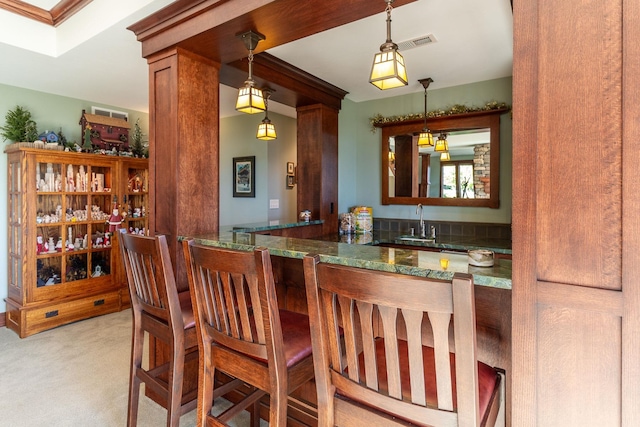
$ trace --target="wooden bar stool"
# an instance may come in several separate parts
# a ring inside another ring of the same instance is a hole
[[[236,414],[251,406],[253,426],[260,422],[257,412],[259,399],[267,392],[270,396],[269,426],[274,427],[286,426],[288,394],[314,377],[308,316],[278,308],[270,255],[267,249],[261,248],[248,252],[197,245],[192,241],[183,241],[184,249],[199,338],[200,354],[198,402],[198,426],[213,425],[226,425]],[[234,388],[247,384],[252,390],[238,403],[216,417],[211,414],[214,398],[224,395]],[[217,370],[235,379],[223,385],[214,383]]]
[[[500,404],[500,374],[493,368],[476,360],[476,340],[474,286],[472,276],[456,272],[452,282],[322,263],[317,256],[305,256],[304,261],[305,280],[311,326],[318,401],[318,426],[325,426],[477,426],[494,426]],[[453,340],[450,344],[450,330],[453,315]],[[449,352],[451,343],[455,353]]]
[[[127,276],[132,305],[133,323],[128,417],[127,426],[136,426],[137,420],[140,388],[141,382],[166,402],[167,414],[167,426],[178,426],[180,416],[196,408],[196,400],[197,394],[195,390],[183,397],[182,393],[184,365],[188,360],[197,360],[198,350],[195,323],[189,292],[177,292],[171,261],[165,236],[146,237],[123,232],[119,234],[120,247]],[[145,332],[167,344],[170,348],[169,361],[151,370],[145,370],[142,366],[142,361]],[[168,380],[164,379],[168,374]]]

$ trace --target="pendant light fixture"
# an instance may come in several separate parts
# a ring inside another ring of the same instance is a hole
[[[434,146],[433,135],[427,126],[427,89],[433,80],[429,78],[418,80],[424,86],[424,126],[422,131],[419,135],[419,138],[417,143],[419,147],[425,147]]]
[[[440,153],[449,151],[448,144],[446,137],[447,137],[446,133],[440,133],[440,134],[436,142],[434,150],[436,152],[440,152]]]
[[[262,91],[264,96],[265,110],[265,116],[264,118],[258,127],[256,138],[262,140],[273,140],[277,138],[275,127],[271,122],[268,116],[268,101],[273,91],[269,89],[263,89]]]
[[[440,156],[440,161],[450,161],[451,159],[450,154],[447,150],[447,152],[442,152]]]
[[[252,114],[262,112],[266,109],[262,91],[255,87],[255,83],[252,77],[253,50],[257,47],[258,42],[265,39],[264,35],[253,31],[249,31],[238,35],[243,41],[246,47],[249,51],[248,60],[248,69],[249,75],[244,86],[239,89],[236,105],[236,110],[245,113]]]
[[[404,60],[403,56],[398,51],[398,46],[391,39],[391,13],[393,0],[386,0],[387,6],[385,10],[387,15],[387,35],[386,42],[380,46],[380,52],[375,54],[369,82],[382,90],[404,86],[408,85],[408,82]]]

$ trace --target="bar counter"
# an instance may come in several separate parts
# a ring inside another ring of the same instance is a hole
[[[467,254],[446,253],[378,246],[381,242],[372,240],[369,244],[355,244],[341,243],[331,238],[323,237],[305,239],[257,234],[253,232],[244,232],[222,231],[224,232],[191,236],[181,236],[180,240],[191,237],[198,243],[203,245],[244,250],[251,250],[258,246],[268,248],[271,254],[280,257],[301,259],[307,254],[318,254],[322,262],[425,277],[440,279],[452,279],[454,272],[462,272],[472,274],[477,285],[503,289],[511,289],[511,260],[503,259],[496,259],[493,267],[475,267],[467,264]],[[449,258],[449,268],[445,271],[440,266],[440,258]],[[244,227],[243,230],[251,230],[251,227]]]
[[[496,258],[493,267],[469,267],[466,253],[433,252],[429,250],[456,249],[461,250],[467,248],[462,241],[453,243],[451,239],[440,238],[440,245],[456,244],[455,248],[436,247],[409,249],[412,245],[401,245],[396,236],[373,234],[360,242],[365,244],[341,243],[339,234],[306,238],[288,237],[300,231],[302,236],[318,224],[302,224],[298,227],[293,223],[250,225],[222,228],[222,232],[189,236],[180,236],[178,240],[192,239],[201,245],[251,251],[258,246],[268,248],[271,255],[279,307],[303,313],[308,312],[304,284],[303,257],[308,254],[319,254],[321,262],[441,279],[452,279],[454,272],[472,273],[475,284],[476,316],[478,359],[488,364],[503,369],[506,379],[506,425],[510,427],[511,359],[511,259]],[[298,390],[296,397],[315,405],[315,387],[311,384]],[[440,266],[440,260],[443,256],[449,259],[449,267],[444,271]],[[502,241],[504,253],[510,253],[510,245]],[[379,246],[386,244],[399,245],[403,248]],[[482,244],[477,247],[492,249],[500,249]],[[287,225],[283,230],[282,224]]]

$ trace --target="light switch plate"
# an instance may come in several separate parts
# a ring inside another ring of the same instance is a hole
[[[272,209],[278,209],[279,207],[279,199],[270,199],[270,203],[269,208]]]

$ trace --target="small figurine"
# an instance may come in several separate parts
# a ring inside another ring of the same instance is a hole
[[[108,247],[111,246],[110,237],[110,233],[105,233],[104,240],[104,247]]]
[[[100,265],[96,265],[92,274],[92,277],[98,277],[102,275],[102,269]]]
[[[37,254],[41,254],[42,253],[46,250],[45,245],[43,241],[43,237],[42,235],[38,235],[37,238]]]
[[[114,202],[112,213],[106,222],[110,225],[108,228],[111,233],[121,228],[122,221],[123,221],[126,215],[124,214],[120,214],[119,210],[115,201]]]

